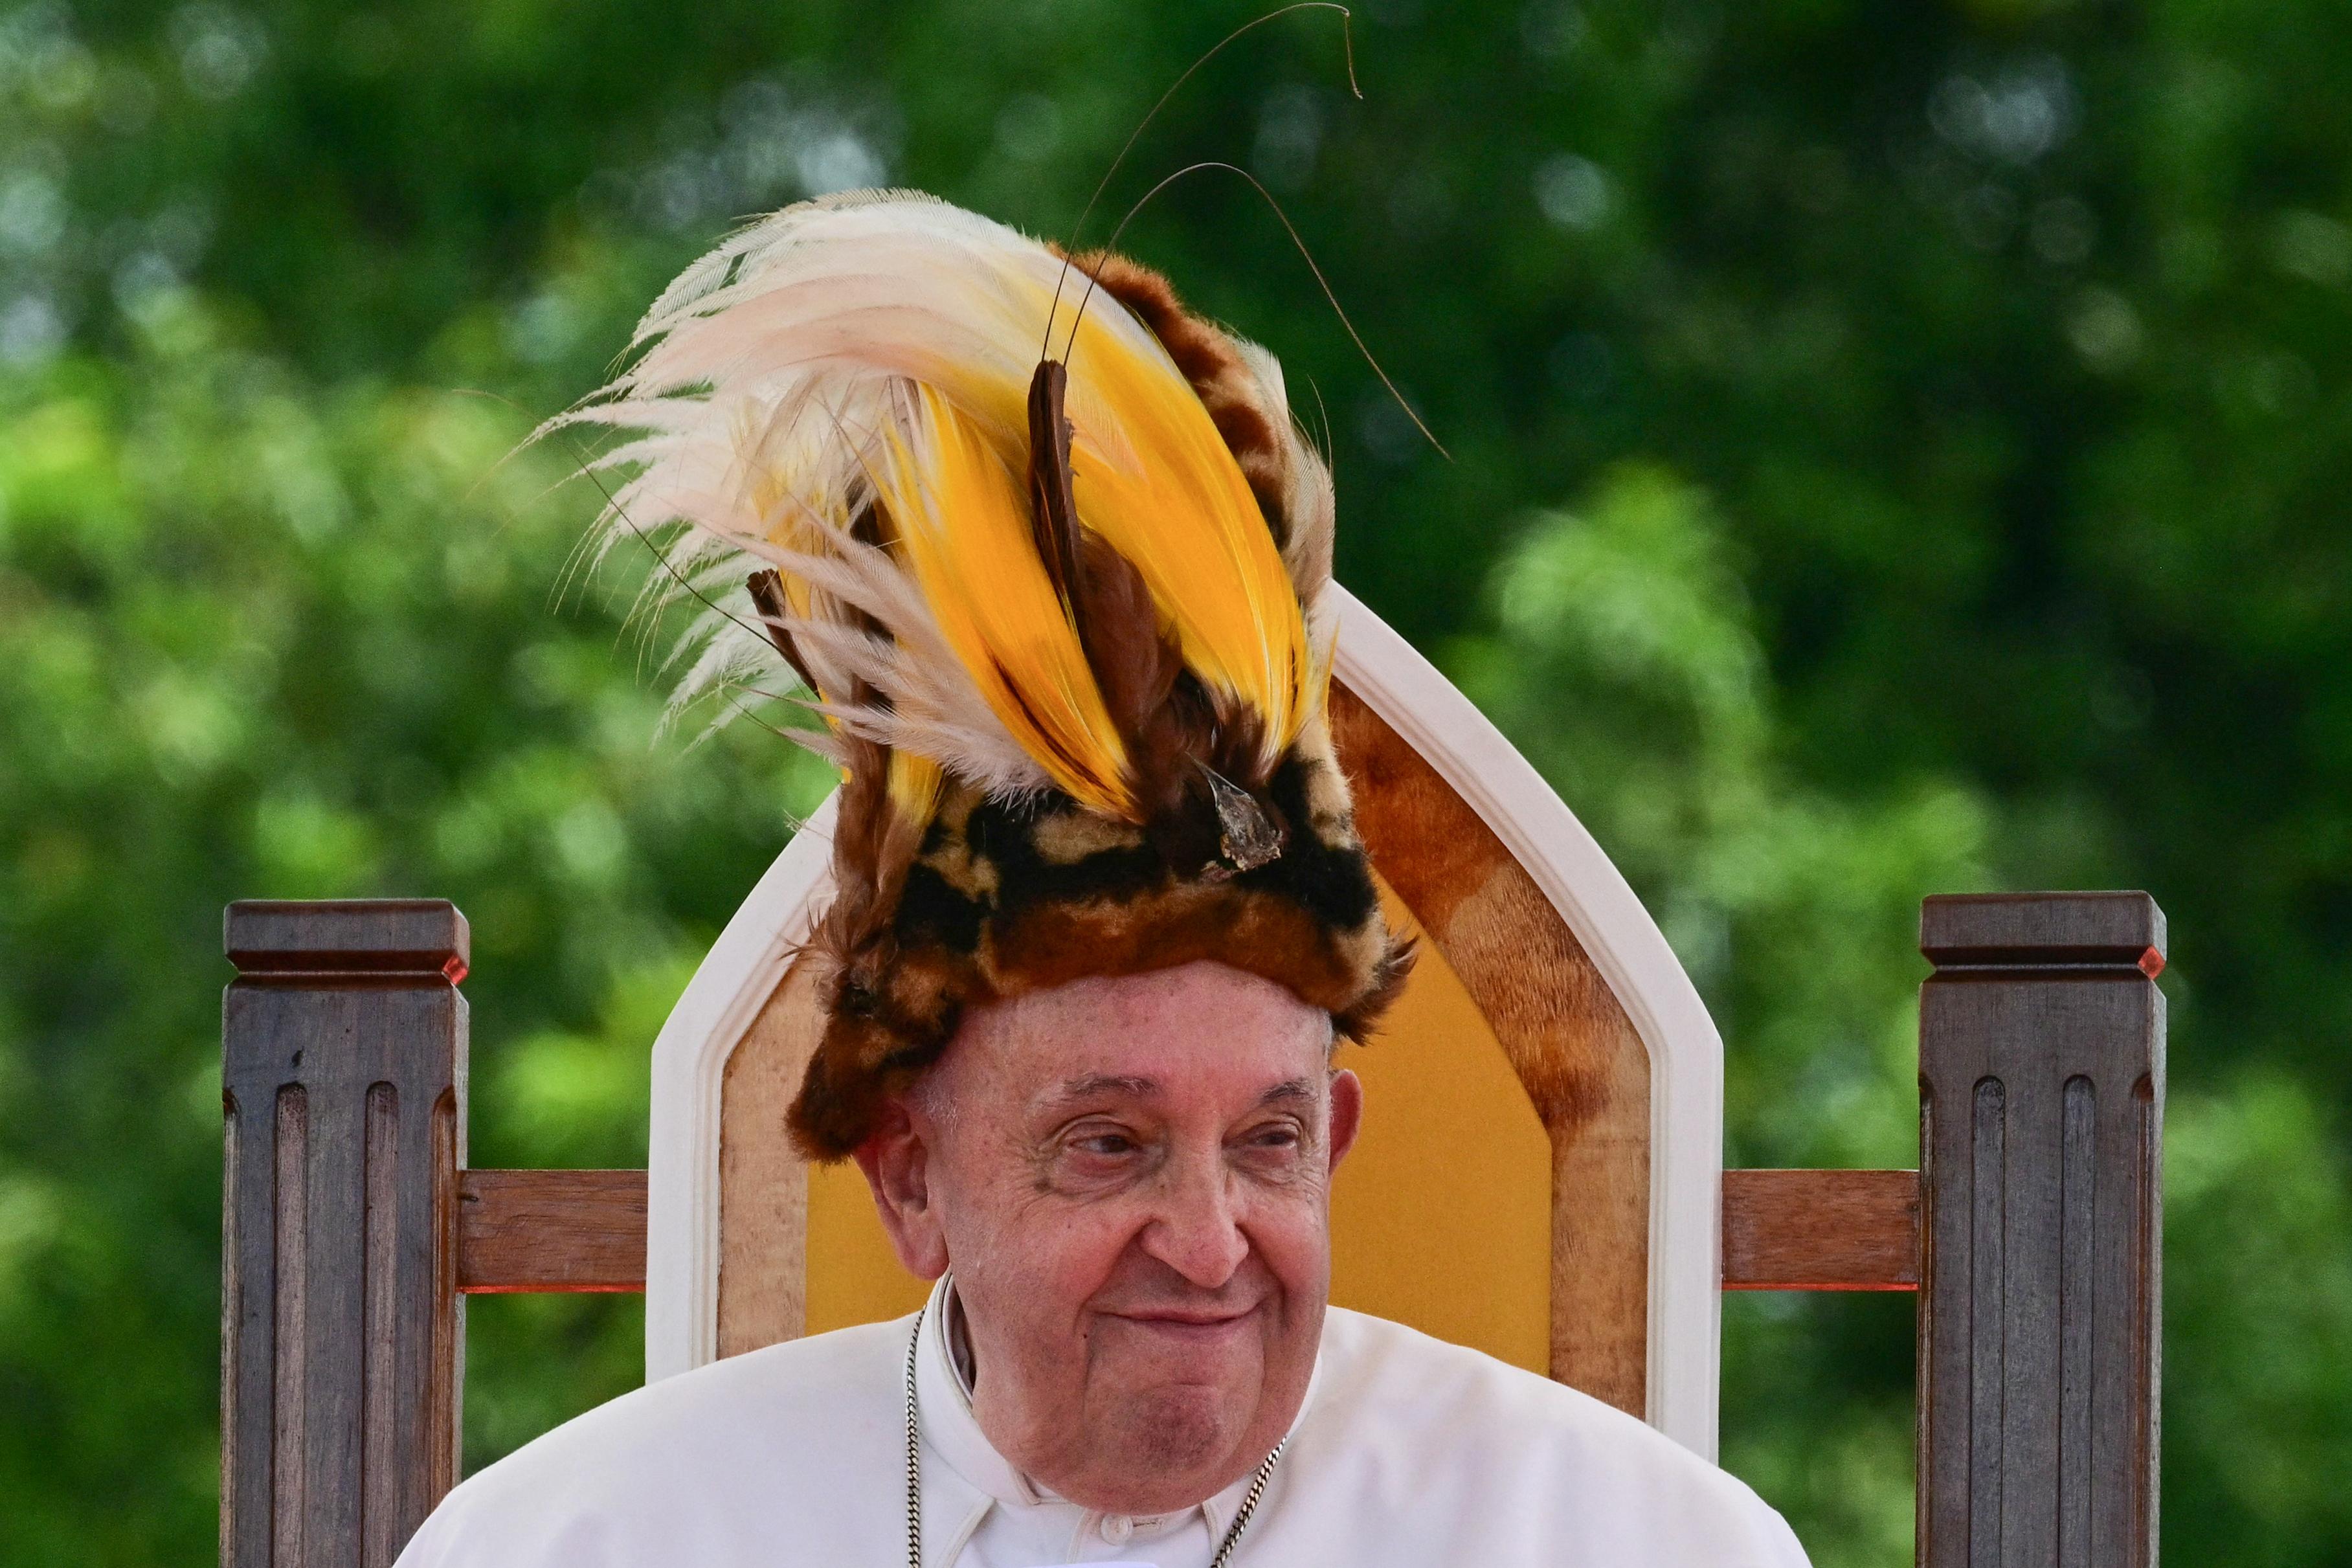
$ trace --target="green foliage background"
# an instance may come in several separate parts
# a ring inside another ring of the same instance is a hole
[[[1417,445],[1255,195],[1230,175],[1192,175],[1136,218],[1126,244],[1284,359],[1338,466],[1343,578],[1457,678],[1540,764],[1632,877],[1704,988],[1728,1040],[1734,1163],[1909,1163],[1918,896],[1994,886],[2147,887],[2174,921],[2163,1535],[2174,1562],[2319,1564],[2352,1561],[2352,1100],[2340,1063],[2352,1015],[2352,20],[2330,0],[1366,1],[1352,97],[1329,16],[1288,16],[1210,62],[1148,135],[1092,233],[1161,174],[1200,158],[1248,164],[1284,202],[1373,345],[1454,454]],[[641,1161],[646,1046],[697,958],[824,781],[757,730],[656,743],[656,672],[621,626],[629,574],[565,575],[592,500],[553,450],[500,461],[532,421],[594,384],[659,282],[740,217],[821,189],[908,183],[1055,236],[1158,91],[1252,8],[1077,0],[154,5],[52,0],[0,10],[0,1559],[15,1565],[188,1563],[214,1550],[220,905],[233,896],[447,895],[475,921],[475,1158],[485,1164]],[[1790,1517],[1824,1568],[1904,1562],[1911,1531],[1909,1303],[1763,1297],[1727,1304],[1725,1459]],[[467,1437],[477,1464],[635,1379],[633,1302],[478,1301]]]

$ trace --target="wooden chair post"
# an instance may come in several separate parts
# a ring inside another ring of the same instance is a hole
[[[2157,1436],[2159,1352],[2160,1145],[2164,1088],[2163,914],[2145,893],[1936,896],[1923,906],[1921,949],[1936,966],[1921,998],[1921,1181],[1923,1251],[1919,1320],[1919,1560],[1925,1568],[2150,1568],[2156,1558]]]
[[[225,1191],[221,1559],[225,1568],[385,1568],[457,1479],[463,1324],[456,1248],[458,1173],[464,1160],[467,1010],[458,990],[469,950],[467,922],[451,903],[425,900],[306,903],[248,901],[228,907],[225,947],[238,973],[224,996]]]

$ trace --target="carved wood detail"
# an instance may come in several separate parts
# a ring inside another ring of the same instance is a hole
[[[224,944],[240,972],[224,996],[225,1215],[223,1293],[222,1560],[226,1568],[385,1568],[456,1479],[463,1310],[456,1287],[457,1173],[464,1154],[467,1006],[454,982],[465,973],[468,931],[456,908],[437,900],[324,903],[244,902],[228,907]]]
[[[1921,993],[1923,1267],[1918,1336],[1919,1542],[1923,1568],[2034,1562],[2071,1568],[2147,1568],[2155,1562],[2165,1006],[2153,977],[2164,967],[2165,920],[2145,893],[1979,895],[1929,898],[1923,908],[1921,949],[1937,966]]]

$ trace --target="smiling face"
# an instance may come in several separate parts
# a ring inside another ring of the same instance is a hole
[[[1137,976],[1086,980],[975,1010],[940,1062],[857,1154],[902,1260],[927,1278],[953,1266],[975,1363],[975,1415],[995,1447],[1035,1481],[1084,1506],[1133,1514],[1192,1507],[1251,1471],[1295,1419],[1315,1363],[1329,1279],[1329,1176],[1356,1132],[1361,1093],[1352,1075],[1329,1070],[1330,1020],[1272,983],[1206,962]]]

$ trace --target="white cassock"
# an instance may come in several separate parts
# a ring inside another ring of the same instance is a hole
[[[1317,1368],[1286,1452],[1232,1563],[1241,1568],[1805,1568],[1805,1556],[1784,1521],[1743,1484],[1637,1420],[1563,1385],[1386,1321],[1333,1307],[1327,1315]],[[563,1426],[462,1483],[420,1530],[396,1568],[898,1568],[906,1563],[904,1366],[912,1318],[823,1334],[731,1358],[632,1393]],[[1050,1563],[1149,1563],[1160,1568],[1206,1568],[1247,1488],[1247,1479],[1191,1510],[1158,1516],[1104,1516],[1040,1490],[997,1453],[977,1425],[935,1290],[918,1355],[924,1568],[1042,1568]]]

